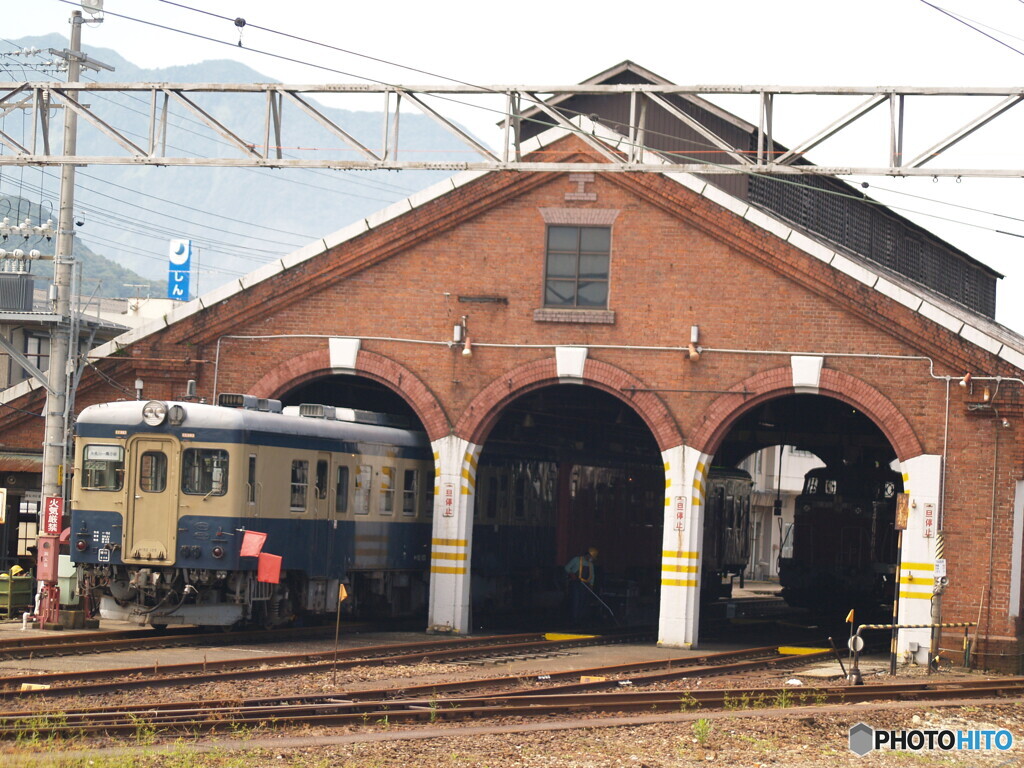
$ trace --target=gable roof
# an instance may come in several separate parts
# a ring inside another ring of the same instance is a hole
[[[697,95],[684,92],[649,97],[643,125],[643,147],[646,157],[654,153],[671,162],[707,165],[711,172],[700,176],[721,189],[821,237],[902,274],[990,318],[995,318],[997,271],[864,194],[861,189],[837,177],[811,175],[785,179],[761,173],[714,173],[715,164],[735,165],[738,158],[760,150],[763,137],[758,128]],[[630,93],[602,94],[573,93],[545,100],[565,116],[594,116],[628,142],[637,107]],[[673,85],[670,81],[629,60],[587,79],[582,85]],[[536,107],[525,112],[522,130],[524,139],[538,134],[555,121]],[[767,151],[777,157],[789,149],[775,140]],[[813,166],[806,157],[796,157],[792,165]]]
[[[662,158],[651,161],[665,164],[666,172],[661,176],[684,187],[901,305],[979,348],[1024,371],[1024,337],[980,314],[972,311],[882,266],[799,228],[757,205],[730,194],[693,174],[672,172],[672,163]],[[277,260],[177,307],[159,319],[129,331],[92,350],[90,357],[109,356],[176,323],[203,312],[236,295],[272,279],[277,275],[327,253],[331,250],[368,232],[383,227],[431,202],[496,171],[464,171],[307,245]],[[537,152],[577,131],[614,145],[620,135],[579,115],[572,120],[575,131],[556,126],[522,144],[523,155]],[[39,383],[29,379],[0,393],[0,402],[10,402],[40,387]]]

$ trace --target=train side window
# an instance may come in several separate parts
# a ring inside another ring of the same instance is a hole
[[[256,503],[256,461],[257,457],[254,455],[248,455],[247,483],[247,502],[251,505]]]
[[[228,454],[225,450],[213,449],[186,449],[182,456],[182,491],[187,494],[209,496],[219,496],[227,493],[228,469]]]
[[[521,469],[514,479],[513,516],[518,519],[525,518],[526,512],[526,491],[527,477]]]
[[[354,514],[361,515],[367,515],[369,512],[369,500],[372,478],[372,467],[369,465],[359,465],[355,478],[354,505]]]
[[[422,516],[429,519],[433,516],[434,497],[435,487],[433,482],[423,482],[423,488],[422,503],[421,510]]]
[[[418,485],[418,470],[404,470],[403,481],[403,488],[402,511],[403,516],[412,517],[416,516],[416,501]]]
[[[306,460],[293,460],[291,466],[290,495],[290,511],[301,513],[305,512],[308,486],[309,482],[309,462]]]
[[[336,514],[346,514],[348,510],[349,474],[349,467],[342,465],[337,467],[336,502]]]
[[[380,505],[379,512],[383,515],[392,515],[394,511],[395,481],[396,469],[391,466],[382,466],[380,474]]]
[[[103,491],[119,491],[123,486],[124,464],[124,448],[116,445],[87,445],[84,449],[82,486],[84,490]]]
[[[485,515],[488,520],[493,520],[497,517],[498,494],[498,478],[492,475],[487,478],[487,499],[485,509]]]
[[[328,482],[329,466],[327,460],[318,460],[316,471],[316,486],[315,490],[317,499],[324,500],[327,498],[328,488]]]
[[[167,455],[160,451],[147,451],[140,456],[139,475],[139,487],[143,492],[156,493],[164,491],[166,487],[167,471]]]

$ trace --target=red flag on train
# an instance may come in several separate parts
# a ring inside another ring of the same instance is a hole
[[[281,556],[265,553],[260,553],[258,558],[257,571],[257,582],[270,583],[276,584],[280,582],[280,577],[282,560]]]
[[[248,530],[244,534],[241,547],[240,556],[247,557],[256,557],[260,555],[262,548],[267,537],[266,533]]]

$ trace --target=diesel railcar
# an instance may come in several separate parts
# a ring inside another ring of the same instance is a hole
[[[801,495],[796,498],[792,534],[792,556],[779,559],[779,573],[782,595],[789,605],[814,610],[837,606],[845,608],[871,608],[893,603],[897,553],[897,536],[895,530],[896,495],[902,490],[902,477],[889,467],[855,466],[817,468],[806,474]]]
[[[421,609],[426,603],[430,533],[434,487],[433,457],[425,434],[392,426],[384,415],[318,405],[282,409],[280,402],[226,393],[216,406],[192,402],[117,402],[87,407],[78,418],[70,538],[71,553],[85,588],[98,599],[101,616],[150,625],[187,624],[229,626],[238,623],[285,624],[298,614],[334,612],[339,582],[347,582],[357,611],[398,617]],[[271,556],[267,574],[260,575],[260,558],[240,554],[246,533],[266,536],[261,552]],[[274,556],[279,557],[280,574],[274,574]]]

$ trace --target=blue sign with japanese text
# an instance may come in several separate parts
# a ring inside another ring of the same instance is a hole
[[[192,244],[190,240],[175,239],[170,241],[168,287],[167,298],[176,300],[187,301],[189,297],[189,289],[192,249]]]

